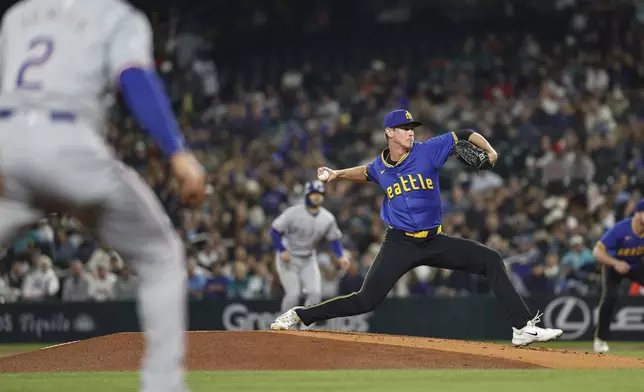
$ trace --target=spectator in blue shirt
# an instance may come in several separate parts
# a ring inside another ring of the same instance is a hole
[[[250,277],[248,274],[248,267],[244,262],[240,261],[236,261],[233,265],[233,278],[229,283],[227,292],[229,298],[236,298],[249,299],[249,294],[248,289],[250,281]]]
[[[197,264],[196,260],[192,256],[188,260],[188,266],[187,270],[188,274],[189,299],[202,299],[203,292],[207,279],[201,272],[197,270]]]
[[[570,242],[571,248],[564,256],[561,262],[561,266],[564,270],[568,269],[574,271],[578,271],[589,265],[594,265],[595,260],[590,249],[585,246],[583,239],[579,234],[572,237]]]
[[[226,299],[229,286],[231,281],[228,277],[223,274],[222,263],[220,262],[216,262],[212,264],[212,274],[211,278],[207,280],[204,289],[204,299],[213,300]]]

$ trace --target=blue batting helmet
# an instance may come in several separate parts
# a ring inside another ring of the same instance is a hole
[[[305,185],[305,193],[304,191],[305,196],[307,196],[312,193],[317,193],[324,194],[325,192],[324,182],[317,180],[311,182],[307,182]]]

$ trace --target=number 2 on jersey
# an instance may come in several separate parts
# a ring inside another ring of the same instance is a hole
[[[27,58],[21,65],[18,70],[17,80],[16,84],[19,89],[34,90],[40,90],[42,87],[40,82],[34,81],[27,81],[25,75],[30,68],[41,66],[43,64],[49,59],[53,51],[54,45],[52,39],[45,37],[37,37],[29,41],[29,51],[40,50],[40,53],[39,53]]]

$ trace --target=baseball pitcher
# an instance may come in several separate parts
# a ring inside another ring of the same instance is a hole
[[[326,167],[319,168],[318,175],[329,181],[340,179],[363,183],[371,181],[379,185],[386,195],[381,208],[381,218],[387,226],[385,237],[378,254],[372,264],[359,291],[310,306],[292,308],[275,319],[271,326],[272,330],[287,330],[299,324],[309,325],[315,322],[367,313],[375,309],[386,297],[395,284],[408,272],[421,265],[477,274],[486,278],[495,296],[504,307],[513,324],[512,345],[525,346],[535,342],[546,342],[560,337],[564,330],[537,327],[540,317],[539,311],[534,317],[513,286],[499,252],[474,241],[443,234],[439,172],[451,155],[455,154],[470,166],[482,170],[490,170],[499,156],[484,137],[471,130],[461,130],[434,137],[422,142],[414,141],[415,128],[424,125],[404,109],[397,109],[386,115],[383,122],[387,146],[370,164],[336,171]]]
[[[281,306],[283,312],[299,304],[300,296],[304,293],[306,306],[319,302],[321,298],[321,276],[316,253],[317,245],[324,239],[330,242],[330,246],[338,258],[343,269],[348,266],[349,260],[344,255],[341,240],[342,234],[332,213],[322,206],[325,190],[322,181],[306,182],[304,195],[305,203],[295,205],[288,208],[273,221],[271,231],[274,246],[277,250],[276,257],[276,269],[285,293]]]
[[[6,243],[24,227],[53,212],[74,214],[97,238],[113,247],[124,259],[132,263],[141,279],[138,295],[140,318],[145,336],[146,350],[142,365],[141,390],[145,392],[186,392],[183,369],[186,310],[186,276],[183,246],[156,196],[136,173],[115,160],[103,138],[106,99],[115,88],[120,88],[127,104],[141,126],[157,143],[169,159],[174,174],[182,183],[183,201],[197,203],[204,199],[204,173],[193,155],[185,149],[181,134],[154,67],[151,30],[148,18],[121,0],[23,0],[11,7],[3,17],[0,28],[0,168],[5,186],[0,197],[0,243]]]

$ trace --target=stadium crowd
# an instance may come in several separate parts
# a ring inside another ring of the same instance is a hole
[[[520,17],[506,17],[511,33],[484,28],[447,40],[420,61],[408,53],[432,44],[413,29],[394,51],[382,45],[361,62],[347,60],[355,49],[349,43],[333,45],[334,60],[296,56],[287,62],[274,64],[275,57],[267,57],[243,76],[226,67],[226,57],[215,62],[208,54],[207,39],[192,32],[173,34],[160,23],[157,28],[158,67],[165,80],[184,132],[208,173],[211,194],[203,208],[187,209],[178,201],[176,184],[158,151],[138,129],[118,100],[106,134],[119,157],[138,171],[156,192],[187,246],[190,299],[279,298],[282,290],[274,272],[274,253],[269,232],[271,222],[285,207],[302,201],[302,187],[322,165],[338,168],[365,164],[379,155],[384,145],[382,118],[388,111],[404,107],[426,124],[415,133],[418,141],[456,129],[471,128],[486,136],[501,156],[494,171],[475,173],[451,158],[441,173],[445,233],[479,240],[503,254],[515,285],[524,296],[552,293],[597,294],[600,280],[591,249],[604,230],[628,214],[642,195],[644,176],[644,29],[632,8],[619,2],[601,6],[572,2],[569,7],[532,16],[535,31],[526,31]],[[28,300],[98,301],[130,299],[135,295],[136,277],[115,251],[91,238],[71,216],[52,216],[31,227],[7,246],[0,262],[0,295],[5,301]],[[345,273],[337,268],[335,257],[322,243],[319,256],[323,277],[323,297],[356,291],[378,251],[385,230],[378,213],[384,196],[375,184],[329,183],[324,205],[335,214],[354,265]],[[393,288],[391,296],[487,294],[489,290],[480,278],[461,273],[418,267]],[[322,31],[330,31],[327,8],[313,10],[306,22]]]

